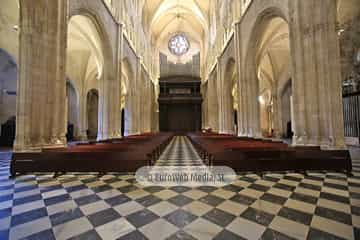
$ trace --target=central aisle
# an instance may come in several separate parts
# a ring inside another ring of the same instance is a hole
[[[187,137],[183,136],[175,136],[165,150],[156,163],[156,166],[200,166],[204,165],[200,157],[191,143]]]

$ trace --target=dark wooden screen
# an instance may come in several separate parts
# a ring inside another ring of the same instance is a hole
[[[345,136],[348,137],[355,137],[360,138],[360,92],[349,94],[343,96],[344,122]]]
[[[159,113],[159,123],[160,131],[183,132],[192,132],[201,130],[201,109],[202,99],[200,91],[200,80],[199,78],[183,76],[178,76],[174,77],[160,78]]]

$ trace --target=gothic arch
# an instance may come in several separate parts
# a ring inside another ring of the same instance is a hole
[[[247,47],[251,44],[253,37],[257,33],[254,33],[254,29],[259,32],[261,32],[264,30],[258,27],[264,20],[269,19],[276,17],[279,17],[290,23],[289,2],[294,0],[275,0],[271,1],[252,1],[251,6],[248,8],[246,13],[241,20],[240,24],[246,26],[241,28],[242,38],[242,49],[248,49]],[[262,26],[263,29],[267,26]],[[243,50],[243,54],[247,54],[244,52]]]
[[[114,63],[116,59],[116,54],[117,32],[117,25],[116,21],[113,17],[108,11],[108,9],[103,1],[98,1],[76,0],[69,0],[69,21],[72,16],[80,15],[85,16],[90,18],[96,26],[103,43],[103,52],[105,56],[105,59]]]
[[[250,135],[255,136],[261,136],[265,134],[264,128],[261,134],[261,126],[264,126],[263,118],[266,117],[268,123],[266,134],[272,135],[272,130],[274,126],[273,122],[276,121],[276,117],[270,116],[272,110],[268,109],[268,106],[263,106],[261,105],[273,104],[272,96],[278,92],[273,87],[277,85],[270,81],[270,94],[265,104],[260,93],[260,84],[259,73],[265,74],[265,79],[268,80],[275,77],[263,71],[259,71],[261,62],[266,55],[272,66],[272,73],[273,75],[275,70],[273,64],[272,57],[269,53],[265,54],[266,48],[270,45],[262,44],[266,31],[274,19],[280,19],[286,23],[289,28],[290,33],[290,27],[288,23],[287,10],[276,5],[272,5],[264,8],[259,11],[255,19],[249,23],[251,31],[248,38],[243,47],[245,56],[243,63],[243,79],[241,84],[244,84],[245,89],[242,92],[249,100],[251,104],[248,108],[247,122],[252,125]],[[282,34],[272,37],[270,32],[270,38],[271,42],[282,40],[290,35],[287,34]],[[290,59],[291,57],[291,46],[290,48]],[[282,1],[274,1],[279,3]],[[283,0],[282,2],[288,2]]]
[[[119,67],[117,63],[118,59],[119,37],[121,31],[117,22],[110,12],[104,1],[71,0],[69,0],[69,18],[78,15],[84,16],[90,19],[96,28],[101,40],[101,47],[104,58],[104,66],[102,75],[99,82],[99,114],[99,121],[98,140],[116,137],[120,137],[120,110],[120,101],[114,103],[115,99],[114,98],[119,96],[120,92],[115,92],[117,88],[120,88],[120,84]]]
[[[115,66],[114,61],[115,63],[114,54],[115,50],[113,50],[113,45],[110,38],[109,39],[108,27],[104,27],[101,17],[98,16],[89,9],[77,9],[76,14],[70,15],[69,20],[74,17],[77,16],[81,16],[85,17],[89,19],[96,29],[100,39],[101,50],[103,57],[104,62],[103,71],[103,79],[106,81],[111,81],[115,79],[114,72],[115,74]],[[95,1],[90,1],[93,2]]]

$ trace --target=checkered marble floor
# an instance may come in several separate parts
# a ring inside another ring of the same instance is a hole
[[[175,136],[165,150],[156,163],[157,166],[200,166],[204,165],[202,160],[197,153],[195,149],[191,143],[188,138],[181,136]]]
[[[92,239],[129,239],[133,240],[142,239],[218,239],[283,239],[360,239],[360,161],[354,161],[354,177],[348,177],[344,174],[325,172],[311,173],[307,176],[292,173],[284,174],[273,173],[265,175],[262,179],[255,174],[239,175],[237,181],[230,185],[221,188],[211,187],[190,188],[186,187],[144,187],[139,185],[132,175],[116,174],[99,177],[93,174],[69,174],[54,178],[49,174],[27,175],[18,177],[14,180],[9,180],[9,154],[2,153],[0,164],[0,239]],[[163,153],[169,156],[180,154],[179,149],[192,152],[185,156],[197,156],[185,139],[174,139],[171,152]]]

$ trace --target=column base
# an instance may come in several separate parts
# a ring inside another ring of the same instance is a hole
[[[79,141],[87,141],[88,140],[88,136],[86,135],[80,135],[82,136],[78,136]]]
[[[296,147],[297,146],[317,146],[324,150],[343,150],[347,149],[347,148],[344,141],[341,141],[341,139],[337,139],[337,140],[332,137],[328,138],[312,137],[310,138],[306,136],[293,136],[293,142],[292,146]]]
[[[65,143],[59,143],[51,144],[53,143],[49,143],[47,144],[42,144],[24,145],[14,145],[13,152],[41,152],[43,148],[44,149],[59,148],[63,148],[67,147],[67,144]]]

